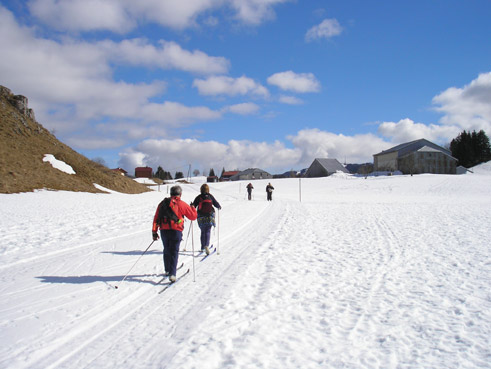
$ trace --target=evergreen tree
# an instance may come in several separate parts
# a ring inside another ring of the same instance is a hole
[[[209,176],[212,177],[210,176],[215,176],[215,173],[213,167],[211,170],[210,168]]]
[[[223,176],[225,172],[225,168],[223,167],[220,178],[223,178]]]
[[[163,180],[165,179],[165,173],[162,167],[160,165],[155,173],[155,177]]]
[[[181,179],[184,178],[183,172],[176,172],[175,175],[174,179],[175,177],[176,181],[177,179]]]
[[[450,142],[450,149],[453,157],[457,158],[460,165],[469,168],[484,162],[491,160],[491,149],[489,139],[482,129],[478,132],[474,131],[471,133],[464,130],[454,139]]]
[[[476,138],[477,158],[478,162],[481,163],[486,162],[491,160],[491,148],[490,141],[488,137],[483,130],[481,130],[476,134]]]

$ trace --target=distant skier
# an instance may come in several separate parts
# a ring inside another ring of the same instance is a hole
[[[253,183],[249,183],[246,187],[247,188],[248,196],[248,200],[251,200],[252,196],[252,191],[254,188],[252,184]]]
[[[175,185],[170,190],[171,198],[166,198],[158,205],[154,218],[152,228],[152,236],[154,241],[159,239],[157,231],[160,229],[163,245],[163,255],[165,274],[169,276],[169,279],[172,283],[176,281],[176,269],[178,261],[179,248],[182,238],[182,232],[184,228],[184,216],[191,220],[197,219],[197,212],[195,208],[190,206],[181,200],[182,190],[181,186]]]
[[[210,253],[209,247],[210,243],[211,233],[211,228],[215,226],[215,211],[214,207],[221,209],[220,205],[214,197],[209,191],[209,187],[207,184],[203,184],[200,189],[200,193],[191,204],[193,206],[197,208],[197,221],[201,231],[201,251],[205,251],[207,255]]]
[[[268,183],[267,187],[266,185],[267,199],[268,201],[272,201],[272,193],[274,189],[274,187],[270,184],[272,183]]]

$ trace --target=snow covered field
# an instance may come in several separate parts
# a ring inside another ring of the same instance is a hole
[[[163,272],[160,240],[154,243],[123,282],[119,283],[151,242],[151,224],[154,212],[166,190],[138,195],[73,193],[48,191],[0,196],[0,368],[402,368],[491,368],[491,164],[487,163],[462,176],[430,175],[359,178],[339,174],[328,178],[271,180],[275,190],[272,203],[265,200],[266,181],[254,181],[254,201],[245,201],[245,182],[210,184],[211,191],[221,204],[218,252],[203,260],[191,257],[190,250],[199,248],[199,231],[195,223],[189,235],[190,223],[186,223],[181,249],[188,251],[179,258],[191,272],[160,295],[159,274]],[[198,194],[200,183],[183,185],[183,199],[189,202]],[[212,236],[217,246],[218,231]]]

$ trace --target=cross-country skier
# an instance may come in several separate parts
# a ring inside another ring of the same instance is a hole
[[[199,226],[201,230],[201,250],[206,252],[207,256],[210,252],[209,248],[210,240],[211,236],[210,235],[212,226],[215,226],[215,212],[214,207],[221,209],[220,205],[214,197],[209,191],[209,187],[207,184],[203,184],[200,189],[200,193],[191,204],[193,206],[197,208],[197,221]]]
[[[251,200],[252,194],[252,189],[254,188],[252,184],[253,183],[249,183],[246,187],[247,188],[248,196],[248,200]]]
[[[163,200],[157,208],[154,218],[152,228],[152,236],[154,241],[159,238],[157,231],[160,229],[163,245],[163,254],[165,274],[169,276],[170,282],[176,282],[176,269],[178,261],[179,248],[182,238],[182,232],[184,228],[184,216],[192,221],[197,218],[197,210],[181,200],[182,190],[181,186],[175,185],[170,190],[171,197]]]
[[[272,193],[274,189],[274,187],[270,184],[272,183],[268,183],[267,187],[266,185],[267,199],[268,201],[272,201]]]

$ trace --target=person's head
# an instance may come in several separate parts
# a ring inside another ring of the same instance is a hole
[[[205,194],[209,193],[209,186],[207,184],[203,184],[200,189],[201,194]]]
[[[173,196],[181,196],[182,194],[182,188],[178,185],[174,185],[176,186],[171,187],[170,191],[170,195]]]

